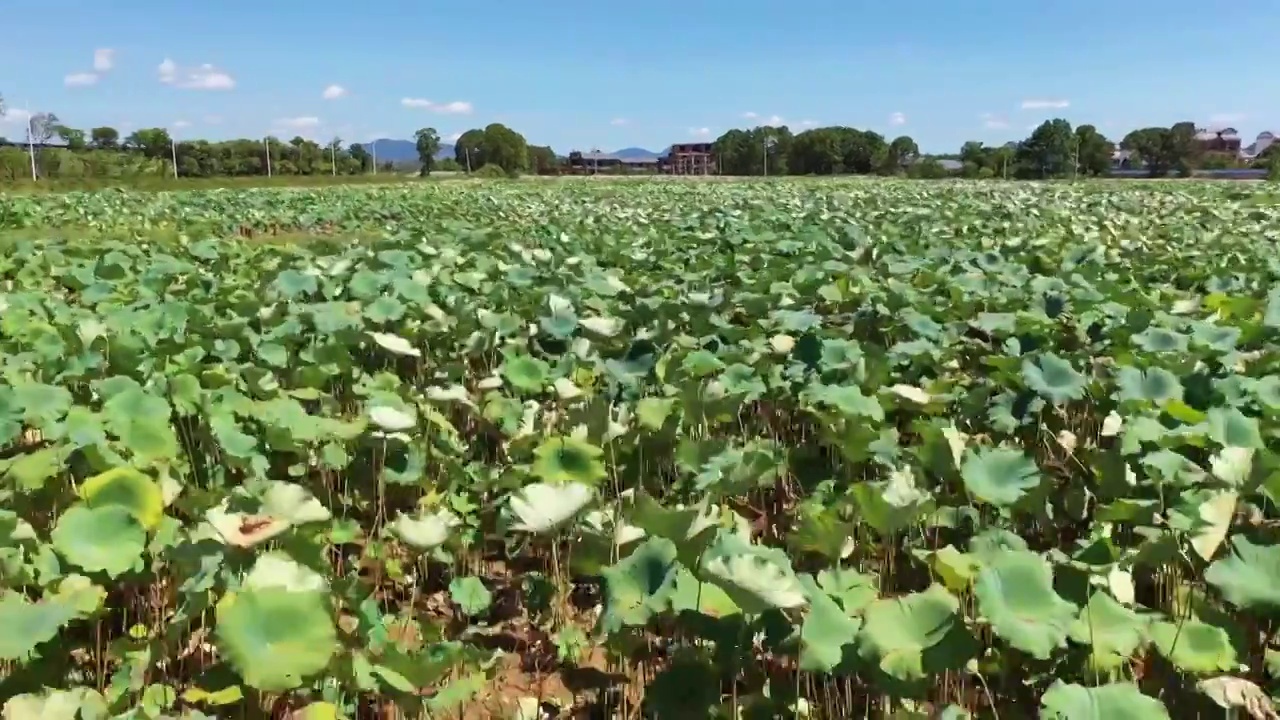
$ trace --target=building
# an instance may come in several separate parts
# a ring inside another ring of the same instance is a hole
[[[578,151],[569,152],[566,162],[568,172],[572,174],[593,174],[601,172],[614,173],[637,172],[635,173],[661,171],[662,159],[648,157],[626,158],[611,154],[594,151],[585,153]]]
[[[715,160],[713,150],[713,143],[707,142],[689,143],[673,144],[663,158],[665,167],[661,171],[677,175],[703,175],[716,174],[718,170],[718,165]]]
[[[1197,129],[1195,140],[1202,152],[1224,153],[1239,156],[1242,145],[1242,141],[1236,129],[1228,127],[1217,130]]]
[[[1268,131],[1263,131],[1256,137],[1255,142],[1241,149],[1240,154],[1242,158],[1249,160],[1255,159],[1276,142],[1276,136]]]

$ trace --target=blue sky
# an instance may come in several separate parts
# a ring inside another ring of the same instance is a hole
[[[1115,139],[1134,127],[1192,119],[1203,124],[1232,124],[1250,139],[1261,129],[1280,131],[1280,78],[1272,51],[1280,10],[1276,0],[1248,0],[1219,4],[1178,0],[964,0],[904,0],[868,2],[853,0],[651,0],[613,3],[600,0],[501,0],[435,1],[227,0],[192,5],[156,0],[44,0],[28,14],[5,9],[0,54],[0,91],[11,110],[0,135],[21,136],[23,110],[52,111],[72,126],[173,127],[179,138],[302,134],[319,139],[409,138],[417,127],[434,126],[445,137],[497,120],[556,150],[641,146],[656,149],[778,117],[797,130],[809,124],[844,124],[914,137],[927,152],[955,151],[965,139],[999,142],[1026,136],[1028,126],[1052,116],[1093,123]]]

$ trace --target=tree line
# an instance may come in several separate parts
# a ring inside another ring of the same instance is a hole
[[[1247,167],[1270,168],[1273,174],[1280,174],[1280,144],[1270,146],[1255,161],[1244,161],[1230,153],[1206,151],[1196,139],[1197,128],[1192,122],[1181,122],[1168,127],[1146,127],[1129,132],[1118,144],[1105,137],[1094,125],[1086,124],[1073,128],[1066,119],[1056,118],[1042,122],[1026,139],[992,146],[978,141],[965,142],[957,154],[923,156],[913,138],[903,135],[890,140],[872,131],[840,126],[813,128],[794,135],[787,126],[729,130],[712,143],[723,174],[754,175],[903,174],[921,178],[952,176],[975,178],[1040,179],[1109,175],[1114,168],[1113,155],[1117,148],[1127,152],[1127,167],[1143,170],[1152,177],[1163,177],[1171,173],[1187,176],[1196,170]],[[948,168],[945,160],[957,161]]]
[[[967,141],[955,155],[924,155],[910,136],[887,137],[872,131],[843,126],[815,127],[795,134],[786,126],[730,129],[712,143],[721,175],[815,175],[860,174],[901,175],[925,178],[954,176],[1035,179],[1106,175],[1112,171],[1116,145],[1091,124],[1074,127],[1065,119],[1056,118],[1043,122],[1024,140],[998,145]],[[108,125],[84,130],[67,125],[51,112],[32,115],[22,138],[10,141],[0,137],[0,183],[20,182],[31,178],[33,154],[35,174],[45,178],[104,179],[174,175],[195,178],[277,175],[281,176],[356,175],[399,169],[385,159],[379,167],[365,145],[334,139],[323,145],[299,135],[290,139],[176,140],[166,128],[139,129],[126,135]],[[523,173],[558,173],[563,162],[550,147],[530,145],[523,135],[498,122],[464,132],[454,143],[453,157],[438,158],[442,140],[435,128],[421,128],[413,134],[419,161],[411,166],[424,176],[438,170],[475,172],[483,176],[511,176]],[[1131,131],[1119,143],[1134,168],[1143,167],[1151,175],[1188,174],[1199,168],[1239,166],[1239,158],[1202,150],[1194,123],[1181,122],[1168,127],[1149,127]],[[1280,173],[1279,146],[1271,146],[1256,163]]]
[[[334,139],[324,144],[299,136],[288,139],[273,137],[223,140],[175,139],[167,128],[141,128],[126,135],[111,126],[78,129],[65,123],[55,113],[43,112],[31,115],[20,138],[0,138],[0,184],[30,180],[33,170],[40,179],[120,179],[176,175],[186,178],[207,178],[275,175],[282,176],[356,175],[404,169],[389,161],[377,162],[365,145]],[[503,176],[529,172],[552,172],[557,165],[557,157],[550,147],[530,145],[522,135],[499,123],[464,132],[455,145],[454,158],[436,159],[442,142],[435,128],[422,128],[414,134],[420,161],[411,165],[424,175],[436,170],[474,170],[488,176]],[[4,115],[4,102],[0,96],[0,116]]]

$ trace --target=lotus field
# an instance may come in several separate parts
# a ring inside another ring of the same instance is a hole
[[[472,183],[286,191],[0,197],[0,692],[5,718],[622,718],[1059,718],[1063,719],[1272,718],[1280,645],[1280,205],[1261,185],[930,183],[797,180],[762,183]]]

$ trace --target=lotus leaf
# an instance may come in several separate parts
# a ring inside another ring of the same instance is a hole
[[[146,543],[146,532],[129,509],[118,505],[104,505],[100,507],[90,507],[78,504],[67,509],[59,518],[51,534],[54,549],[71,564],[91,573],[101,572],[113,578],[140,567]]]
[[[1029,492],[1039,487],[1043,479],[1034,462],[1020,451],[1012,448],[1002,447],[973,450],[969,453],[961,467],[961,476],[968,491],[978,500],[997,506],[1006,506],[1014,504]]]
[[[1242,535],[1232,539],[1232,555],[1213,562],[1205,573],[1205,580],[1216,587],[1229,602],[1242,609],[1280,607],[1280,545],[1255,545]]]
[[[227,595],[218,603],[216,633],[220,650],[249,686],[269,692],[280,692],[300,687],[305,679],[324,670],[336,650],[337,633],[323,593],[311,591],[292,591],[277,587],[268,587]]]
[[[789,558],[780,550],[751,544],[735,533],[721,531],[703,556],[699,572],[706,580],[719,586],[744,612],[759,613],[769,609],[782,609],[802,607],[807,601],[804,589],[792,569]]]
[[[880,670],[891,677],[904,681],[920,679],[929,674],[962,667],[975,651],[974,642],[958,612],[959,604],[956,598],[940,585],[935,585],[925,591],[894,598],[886,598],[873,601],[864,609],[864,622],[859,635],[859,655],[877,664]]]
[[[625,626],[643,626],[654,616],[664,610],[674,590],[679,566],[676,560],[677,548],[670,540],[654,537],[646,540],[616,564],[603,569],[603,608],[600,620],[601,626],[606,632],[615,633]]]
[[[518,494],[511,496],[510,509],[516,520],[513,529],[536,533],[545,533],[557,530],[572,519],[594,499],[595,491],[589,486],[575,481],[561,484],[534,483],[523,487]]]
[[[987,558],[974,584],[974,592],[980,607],[995,633],[1014,647],[1040,659],[1048,659],[1055,649],[1065,646],[1068,630],[1077,608],[1054,592],[1052,568],[1040,555],[1026,551],[1004,551]]]
[[[79,488],[80,495],[89,507],[119,506],[127,509],[137,522],[147,529],[154,529],[163,516],[165,504],[163,494],[159,484],[140,472],[131,468],[117,468],[87,479]]]
[[[1058,720],[1169,720],[1170,716],[1164,705],[1158,699],[1143,695],[1136,685],[1128,683],[1116,683],[1092,687],[1064,683],[1059,679],[1041,698],[1042,718],[1052,718]]]

